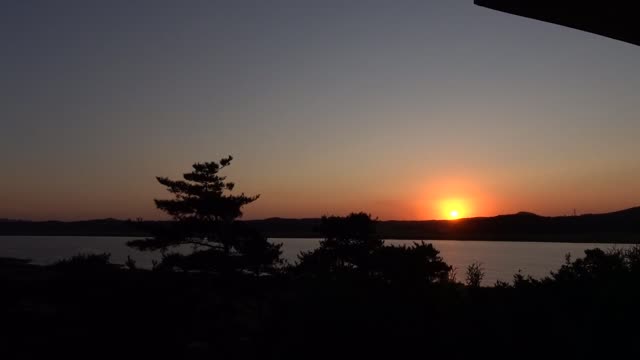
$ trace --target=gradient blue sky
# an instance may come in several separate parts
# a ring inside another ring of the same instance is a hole
[[[492,215],[524,210],[558,216],[572,212],[602,212],[640,204],[639,120],[640,48],[611,39],[477,7],[469,0],[407,1],[275,1],[117,1],[7,1],[0,5],[0,197],[0,217],[39,219],[78,219],[102,217],[160,217],[151,199],[166,196],[154,175],[177,177],[196,161],[216,160],[230,153],[236,158],[228,174],[242,192],[262,194],[261,199],[246,209],[246,217],[308,217],[363,209],[383,219],[441,218],[451,203],[460,204],[464,216]]]

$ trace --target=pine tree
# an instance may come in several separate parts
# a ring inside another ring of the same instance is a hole
[[[219,174],[221,170],[229,166],[233,158],[230,156],[217,162],[195,163],[192,171],[183,175],[183,180],[174,180],[164,177],[157,177],[157,181],[164,186],[173,195],[174,199],[155,199],[156,207],[172,217],[173,221],[151,230],[153,236],[147,239],[130,241],[128,245],[140,250],[161,250],[163,254],[163,261],[158,267],[163,268],[180,268],[186,270],[202,270],[226,273],[230,271],[249,270],[257,274],[272,269],[280,260],[281,251],[279,246],[270,244],[265,237],[246,225],[237,221],[242,215],[242,208],[258,199],[260,195],[248,196],[243,193],[237,195],[231,194],[235,184]],[[165,252],[170,248],[183,248],[190,246],[194,249],[190,254]]]

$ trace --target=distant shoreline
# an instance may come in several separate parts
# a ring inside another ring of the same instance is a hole
[[[477,218],[469,218],[452,221],[444,220],[412,221],[380,221],[376,223],[378,236],[383,239],[414,240],[500,241],[517,242],[617,243],[622,244],[640,243],[640,206],[630,209],[604,214],[592,214],[576,216],[546,217],[524,212],[516,214]],[[139,221],[107,219],[71,222],[0,220],[0,236],[94,236],[117,237],[148,237],[151,229],[161,229],[170,225],[171,221]],[[247,220],[243,222],[255,228],[269,238],[321,238],[319,227],[321,223],[321,218],[295,219],[272,218],[260,220]]]
[[[444,241],[477,242],[483,241],[494,242],[517,242],[548,243],[571,243],[628,244],[640,244],[640,237],[636,234],[605,233],[601,234],[591,234],[587,237],[581,236],[582,234],[541,234],[538,236],[527,235],[499,236],[478,236],[467,238],[427,237],[413,237],[383,236],[382,238],[386,240],[413,241]],[[57,233],[51,234],[41,233],[33,234],[29,233],[13,234],[0,233],[0,238],[5,237],[99,237],[122,238],[143,238],[149,235],[133,234],[84,233],[68,234],[63,234]],[[321,240],[322,238],[317,235],[280,235],[274,236],[266,235],[270,239],[293,239],[308,240],[312,239]]]

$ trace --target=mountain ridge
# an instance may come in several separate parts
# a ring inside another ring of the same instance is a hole
[[[522,211],[517,213],[485,217],[464,218],[455,220],[386,220],[377,222],[377,229],[380,237],[390,239],[421,240],[482,240],[515,241],[572,242],[599,242],[636,243],[640,242],[640,206],[608,213],[550,217]],[[7,236],[110,236],[145,237],[148,227],[168,222],[166,221],[120,220],[111,218],[67,222],[63,221],[36,221],[3,219],[0,223],[0,235]],[[265,219],[244,221],[258,229],[271,238],[316,238],[321,237],[319,230],[321,218],[287,218],[274,217]]]

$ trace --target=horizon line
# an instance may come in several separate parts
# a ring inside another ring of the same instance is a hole
[[[581,216],[610,214],[640,209],[640,205],[613,211],[597,213],[586,213],[549,216],[547,215],[541,215],[537,213],[528,211],[520,211],[513,213],[506,213],[489,216],[474,216],[455,219],[406,219],[402,220],[396,219],[376,219],[376,221],[387,222],[416,222],[439,221],[447,221],[454,222],[464,220],[486,218],[491,218],[503,216],[518,215],[531,215],[548,218]],[[175,221],[171,219],[145,219],[141,217],[124,219],[112,217],[68,220],[62,220],[50,219],[44,220],[20,219],[4,217],[0,217],[0,222],[78,222],[101,221],[109,220],[112,221],[129,221],[133,222],[142,221]],[[320,219],[325,216],[345,216],[343,215],[325,215],[314,217],[287,217],[275,216],[263,218],[239,219],[236,221],[262,221],[279,219],[282,220],[313,220]]]

